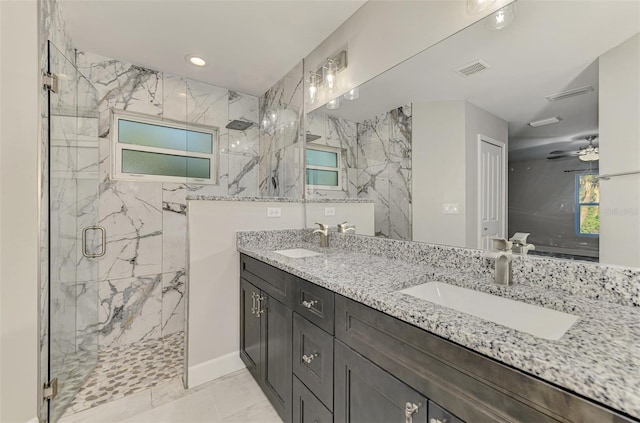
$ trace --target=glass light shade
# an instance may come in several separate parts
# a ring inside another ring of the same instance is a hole
[[[359,88],[353,88],[346,93],[344,94],[344,98],[348,100],[355,100],[359,98]]]
[[[486,18],[486,25],[489,29],[494,30],[499,30],[504,28],[510,24],[514,21],[516,16],[515,12],[515,8],[514,4],[510,4],[494,13]]]
[[[319,85],[319,80],[318,76],[315,71],[310,71],[309,74],[308,84],[307,99],[307,104],[315,104],[317,97]]]
[[[599,153],[596,151],[587,151],[586,154],[580,155],[579,158],[582,161],[588,162],[595,161],[599,160]]]
[[[338,67],[337,63],[333,60],[329,59],[323,67],[323,80],[326,90],[328,94],[334,93],[338,89],[337,78],[337,73]]]
[[[326,108],[332,110],[338,109],[340,105],[339,104],[339,97],[337,97],[331,100],[326,104]]]
[[[467,0],[467,12],[470,14],[476,14],[481,12],[486,9],[494,3],[495,3],[495,0]]]

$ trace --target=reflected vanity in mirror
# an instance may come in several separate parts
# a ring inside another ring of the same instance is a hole
[[[357,233],[462,247],[487,249],[493,237],[509,238],[518,232],[530,234],[527,242],[536,246],[527,253],[640,267],[640,174],[640,90],[640,19],[638,2],[539,2],[521,1],[510,4],[516,19],[496,30],[495,14],[440,42],[326,105],[307,105],[306,125],[307,171],[306,199],[347,198],[372,201],[373,211],[374,230],[361,231],[352,215]]]

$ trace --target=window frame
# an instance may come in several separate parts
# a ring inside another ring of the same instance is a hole
[[[599,233],[595,234],[589,233],[581,233],[580,222],[581,206],[597,206],[600,212],[600,202],[580,202],[580,176],[598,176],[598,173],[580,173],[575,175],[575,202],[576,206],[575,221],[575,232],[577,236],[586,237],[599,237]]]
[[[305,150],[305,183],[307,187],[316,190],[323,190],[342,191],[342,149],[335,147],[320,145],[311,145],[307,144]],[[320,170],[337,172],[338,186],[320,185],[316,185],[308,184],[306,172],[307,169],[314,170]],[[306,150],[312,150],[335,153],[337,157],[337,167],[331,167],[315,165],[311,165],[306,162]]]
[[[120,110],[111,109],[112,117],[111,121],[112,125],[111,148],[112,157],[111,164],[111,180],[180,183],[189,183],[205,185],[218,185],[219,153],[219,127],[190,123]],[[212,135],[212,153],[193,152],[189,151],[147,146],[136,144],[119,142],[119,120],[122,120],[176,129],[206,133]],[[210,178],[196,178],[175,176],[131,173],[122,171],[122,150],[127,150],[177,156],[209,159]]]

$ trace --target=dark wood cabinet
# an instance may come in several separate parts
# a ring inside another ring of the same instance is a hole
[[[286,422],[291,421],[292,377],[292,310],[270,296],[247,281],[241,278],[240,289],[240,357],[256,380],[282,419]]]
[[[333,423],[333,414],[322,403],[298,378],[294,376],[293,381],[293,423]]]
[[[427,423],[427,409],[428,403],[425,397],[348,347],[336,340],[335,345],[335,371],[334,406],[335,420],[339,422],[352,423],[385,423],[392,422]]]
[[[240,355],[247,368],[257,381],[260,379],[261,346],[261,320],[256,311],[257,299],[261,291],[256,287],[243,279],[240,280]]]
[[[285,422],[290,421],[291,417],[292,371],[292,311],[276,300],[263,293],[262,307],[263,313],[261,317],[262,321],[262,341],[261,380],[264,392]]]
[[[635,421],[600,405],[379,311],[294,276],[242,254],[240,290],[240,357],[285,422],[409,422],[445,421],[450,423],[477,422],[559,422],[592,421],[616,423]]]

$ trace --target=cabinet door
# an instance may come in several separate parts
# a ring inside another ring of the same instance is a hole
[[[334,407],[335,421],[353,423],[427,423],[427,399],[414,390],[341,343],[336,340],[335,345],[335,370]]]
[[[291,422],[292,378],[292,311],[288,308],[263,292],[262,309],[262,355],[261,378],[263,390],[282,419],[286,422]]]
[[[322,403],[298,378],[294,376],[293,381],[293,423],[333,423],[333,416],[331,413]]]
[[[259,371],[261,356],[261,319],[258,310],[258,299],[260,295],[260,290],[242,278],[240,281],[240,357],[254,377],[257,381],[261,375]]]

